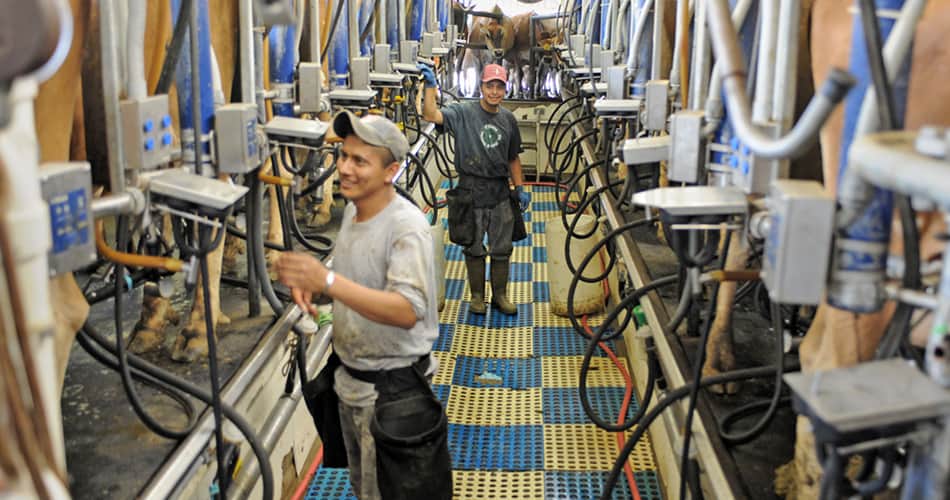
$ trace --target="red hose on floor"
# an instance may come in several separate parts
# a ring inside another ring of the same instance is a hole
[[[320,465],[322,463],[323,453],[323,446],[321,445],[314,460],[313,461],[305,474],[303,479],[298,486],[291,497],[294,500],[300,500],[306,493],[311,481]]]

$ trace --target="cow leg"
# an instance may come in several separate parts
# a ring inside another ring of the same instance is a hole
[[[333,190],[334,180],[337,176],[336,171],[324,181],[322,189],[322,199],[309,223],[310,226],[318,228],[324,226],[330,222],[332,216],[331,211],[333,204]],[[327,155],[323,168],[331,168],[333,163],[333,159],[332,155]]]
[[[208,355],[207,333],[205,318],[205,301],[202,280],[199,275],[194,303],[189,318],[189,322],[176,339],[171,356],[174,361],[191,362]],[[230,323],[230,319],[220,311],[220,281],[223,253],[223,246],[219,245],[216,249],[207,256],[210,295],[212,316],[211,321],[213,328]]]
[[[732,327],[732,313],[735,303],[735,298],[737,286],[737,282],[723,282],[720,286],[716,298],[716,311],[714,320],[710,330],[706,348],[706,358],[702,372],[704,377],[712,376],[735,369],[736,362],[734,352],[734,335]],[[739,237],[732,237],[730,241],[725,270],[740,270],[745,268],[748,257],[748,247]],[[723,385],[711,386],[713,392],[720,393],[733,394],[737,392],[739,387],[737,383],[728,383]]]
[[[129,351],[138,354],[155,351],[161,348],[165,339],[166,326],[170,323],[177,325],[180,320],[180,316],[174,309],[169,298],[161,297],[157,283],[147,283],[143,288],[143,299],[141,315],[133,330],[132,339],[129,345]]]
[[[269,186],[268,190],[270,198],[269,203],[269,220],[266,240],[281,246],[285,244],[283,234],[283,222],[281,218],[281,208],[278,203],[277,186]],[[279,257],[281,252],[279,250],[267,249],[265,252],[266,259],[268,266],[268,275],[271,280],[277,280],[276,272],[273,268],[273,265]],[[283,168],[278,169],[281,178],[291,178],[292,176]],[[284,198],[290,195],[287,189],[281,187]],[[265,170],[270,163],[267,163]]]

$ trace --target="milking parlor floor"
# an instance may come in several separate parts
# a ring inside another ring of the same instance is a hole
[[[461,249],[446,240],[446,304],[440,316],[440,336],[433,348],[442,368],[434,380],[435,393],[447,410],[456,499],[585,499],[598,497],[619,448],[614,435],[598,429],[585,417],[576,391],[577,375],[585,345],[566,320],[550,313],[544,223],[558,215],[553,188],[532,186],[532,204],[526,215],[527,239],[515,245],[509,290],[519,312],[510,318],[490,311],[485,317],[468,314],[469,295]],[[141,424],[126,401],[118,375],[90,357],[77,345],[71,354],[62,400],[71,491],[76,498],[134,498],[174,448],[174,443],[152,434]],[[781,410],[765,435],[757,440],[721,453],[733,465],[725,467],[751,498],[776,498],[772,484],[775,468],[792,458],[793,415],[788,408]],[[247,318],[247,291],[222,284],[222,310],[233,322],[218,329],[222,379],[226,380],[253,348],[272,318],[265,302],[262,317]],[[772,353],[766,322],[757,315],[751,297],[737,304],[734,319],[739,367],[767,364]],[[617,417],[624,394],[624,379],[603,352],[598,353],[590,383],[592,402],[602,416]],[[657,469],[651,442],[638,444],[629,461],[640,499],[674,498],[675,492],[665,491]],[[169,360],[173,339],[184,323],[190,303],[182,292],[172,298],[184,321],[168,328],[164,349],[144,357],[199,384],[208,385],[207,362],[183,365]],[[346,470],[319,467],[304,496],[310,499],[353,498]],[[675,256],[646,228],[635,235],[654,277],[677,272]],[[702,396],[717,414],[770,395],[769,382],[746,384],[739,395],[724,397],[708,394]],[[185,422],[180,409],[152,390],[140,390],[151,413],[173,426]],[[91,322],[112,337],[112,299],[93,306]],[[130,293],[123,319],[125,332],[130,332],[140,314],[141,288]],[[612,498],[632,498],[634,494],[623,474]],[[486,371],[501,377],[500,384],[486,384],[478,377]],[[668,288],[661,293],[670,308],[675,307],[675,290]],[[682,346],[692,358],[696,339],[683,337]],[[335,233],[342,206],[337,204],[329,233]],[[635,396],[628,409],[628,417],[636,412],[638,400]],[[610,344],[625,363],[623,345]],[[591,325],[599,324],[599,316],[592,316]]]

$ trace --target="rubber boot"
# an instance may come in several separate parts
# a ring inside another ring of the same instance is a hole
[[[468,278],[471,294],[471,299],[469,309],[470,313],[482,315],[486,314],[485,293],[485,261],[484,257],[466,257],[466,266],[468,274]]]
[[[512,315],[517,313],[517,307],[507,298],[507,287],[509,276],[509,259],[502,259],[492,258],[490,271],[492,287],[492,304],[501,312],[505,314]]]

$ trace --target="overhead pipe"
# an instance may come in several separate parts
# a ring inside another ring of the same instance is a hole
[[[777,37],[776,53],[782,56],[780,60],[784,63],[776,66],[770,120],[778,125],[783,133],[790,128],[793,119],[796,96],[796,85],[798,74],[798,56],[800,25],[802,6],[802,0],[781,0],[778,17],[782,21],[779,26]]]
[[[640,0],[642,3],[635,16],[631,19],[631,23],[636,19],[636,26],[630,32],[631,35],[627,55],[628,55],[626,73],[628,77],[634,79],[634,81],[642,83],[646,78],[641,71],[640,62],[644,53],[649,50],[640,46],[643,39],[647,24],[650,18],[649,12],[655,3],[655,0]],[[642,89],[635,88],[635,93],[642,93]]]
[[[746,72],[737,40],[737,34],[726,0],[715,0],[700,3],[709,7],[708,18],[713,48],[718,59],[723,63],[722,72],[730,122],[740,140],[753,152],[765,158],[794,158],[804,154],[816,139],[820,127],[827,119],[834,107],[854,84],[854,78],[843,70],[833,69],[796,124],[788,133],[776,138],[769,137],[752,123],[748,96],[745,89]]]
[[[665,43],[663,36],[665,32],[664,18],[665,16],[665,0],[654,1],[653,16],[653,36],[651,66],[651,74],[650,78],[654,80],[659,80],[663,78],[663,47]]]
[[[240,69],[241,91],[241,102],[248,104],[256,104],[255,87],[255,61],[254,40],[253,5],[253,0],[238,0],[239,14],[239,24],[238,28],[239,42],[239,51],[241,58]]]
[[[722,64],[717,60],[709,80],[709,90],[704,108],[706,115],[706,123],[703,127],[703,136],[721,132],[723,114],[722,95],[722,73],[720,69]],[[745,28],[745,24],[753,0],[738,0],[732,11],[732,23],[739,35],[744,49],[748,52],[752,52],[752,41],[755,37],[753,32],[755,28],[754,23]]]
[[[776,61],[777,57],[776,48],[779,19],[778,14],[778,0],[760,0],[759,23],[760,24],[757,63],[754,93],[752,97],[752,121],[757,124],[768,124],[771,114]]]
[[[126,35],[126,61],[128,86],[127,91],[127,97],[132,100],[141,100],[147,96],[147,87],[145,74],[144,51],[144,44],[146,24],[146,0],[128,0],[128,21]]]
[[[716,133],[720,127],[723,116],[722,88],[723,76],[721,69],[721,64],[718,60],[714,65],[709,84],[708,96],[705,103],[706,124],[703,131],[705,135]],[[750,41],[753,37],[751,31],[755,28],[751,26],[748,31],[742,29],[754,0],[738,0],[733,8],[732,21],[740,37]]]
[[[402,43],[408,39],[407,14],[407,7],[406,0],[395,0],[396,4],[396,26],[398,33],[397,33],[400,51],[402,47]]]
[[[109,169],[110,191],[114,193],[120,193],[124,191],[127,184],[124,157],[122,147],[122,138],[121,117],[119,104],[120,86],[118,44],[113,27],[116,14],[116,0],[99,0],[101,60],[104,112]]]
[[[687,0],[676,0],[675,31],[670,80],[670,84],[672,89],[677,92],[681,84],[681,61],[689,58],[684,58],[682,53],[685,49],[683,46],[683,39],[685,35],[689,30],[689,6]]]
[[[707,19],[709,15],[710,3],[716,4],[720,0],[699,0],[695,7],[692,58],[692,66],[690,72],[689,109],[699,109],[706,98],[708,87],[710,59],[710,42],[707,27]]]

